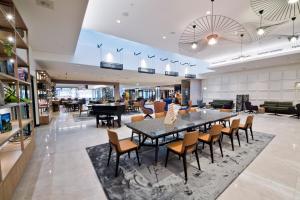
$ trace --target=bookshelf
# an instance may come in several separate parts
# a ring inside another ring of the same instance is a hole
[[[46,71],[42,70],[38,70],[36,71],[37,83],[38,105],[39,111],[39,117],[40,123],[41,125],[48,124],[51,122],[53,109],[52,108],[53,88],[54,86],[49,75]]]
[[[0,136],[0,200],[10,200],[17,185],[20,180],[28,162],[29,162],[35,146],[35,138],[33,116],[33,107],[31,99],[32,93],[30,71],[28,41],[28,29],[12,0],[0,0],[0,86],[0,113],[2,126]]]

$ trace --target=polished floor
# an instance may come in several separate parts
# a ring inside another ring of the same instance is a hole
[[[107,134],[104,128],[95,128],[95,120],[76,122],[75,123],[71,113],[61,113],[56,115],[49,126],[42,126],[36,129],[36,138],[37,147],[30,163],[14,195],[14,200],[27,200],[31,199],[38,200],[81,200],[106,199],[106,197],[87,154],[85,148],[91,146],[107,142]],[[225,191],[219,198],[221,200],[248,200],[270,199],[275,200],[300,200],[300,120],[286,116],[275,116],[267,114],[256,114],[254,122],[254,128],[256,131],[275,134],[276,136],[266,148],[230,186]],[[127,127],[123,126],[117,130],[121,138],[129,137],[131,132]],[[242,113],[239,117],[244,120],[246,115]],[[126,122],[130,118],[125,116],[123,121]]]

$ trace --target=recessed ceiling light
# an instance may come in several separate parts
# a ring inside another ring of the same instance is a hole
[[[300,1],[298,0],[288,0],[288,3],[290,4],[294,4]]]
[[[12,14],[7,14],[6,16],[7,20],[13,20],[14,18]]]
[[[263,28],[258,28],[257,30],[257,34],[261,36],[264,35],[265,31]]]
[[[168,38],[166,36],[162,36],[163,40],[164,39]]]
[[[16,61],[12,58],[8,60],[12,63],[13,63]]]
[[[207,11],[206,14],[206,15],[210,15],[211,13],[211,11]]]
[[[116,23],[120,24],[121,22],[122,21],[118,19],[117,18]]]

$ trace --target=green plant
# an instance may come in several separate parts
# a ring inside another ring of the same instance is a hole
[[[4,41],[3,44],[4,49],[4,53],[9,57],[11,57],[13,54],[13,48],[14,48],[13,44],[7,41]]]
[[[18,99],[15,94],[15,89],[14,89],[10,87],[4,87],[5,93],[5,103],[17,103],[18,101]]]

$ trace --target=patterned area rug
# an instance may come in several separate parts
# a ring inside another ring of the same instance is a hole
[[[143,147],[139,150],[141,162],[141,166],[138,165],[133,151],[130,160],[126,154],[121,155],[119,175],[116,179],[114,176],[115,164],[115,157],[113,154],[109,167],[106,166],[107,162],[109,145],[105,144],[87,148],[87,151],[99,179],[106,193],[108,199],[114,200],[117,199],[139,200],[146,199],[177,199],[175,200],[190,199],[211,200],[216,199],[245,168],[252,162],[274,137],[274,135],[258,132],[254,132],[254,140],[250,139],[247,145],[244,132],[240,130],[241,144],[239,148],[237,140],[234,140],[235,146],[235,151],[232,151],[229,137],[224,136],[223,143],[223,149],[224,157],[222,158],[218,145],[214,144],[214,154],[215,162],[211,163],[210,153],[208,144],[202,151],[202,144],[199,144],[199,150],[200,163],[202,171],[198,171],[196,159],[193,155],[187,157],[188,167],[188,182],[184,185],[184,173],[182,161],[178,159],[178,156],[170,153],[167,169],[164,167],[166,150],[165,146],[160,148],[158,165],[154,165],[154,149],[150,147]]]

